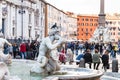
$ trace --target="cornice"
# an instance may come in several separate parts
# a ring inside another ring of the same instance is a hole
[[[26,9],[31,8],[34,10],[35,9],[29,6],[23,5],[21,5],[21,1],[16,2],[12,0],[0,0],[0,2],[5,1],[7,4],[16,6],[20,8],[22,6],[24,8],[28,8]],[[29,1],[31,3],[36,4],[34,3],[38,0],[26,0],[24,1]]]

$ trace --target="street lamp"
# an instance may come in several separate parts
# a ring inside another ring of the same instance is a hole
[[[23,42],[23,15],[25,12],[25,10],[23,8],[23,0],[21,0],[21,9],[19,10],[19,14],[21,14],[21,38]]]

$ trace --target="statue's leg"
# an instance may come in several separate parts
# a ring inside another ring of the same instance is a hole
[[[55,64],[56,62],[56,71],[60,70],[60,65],[56,60]]]
[[[45,73],[45,69],[43,67],[39,67],[42,65],[38,62],[36,62],[31,69],[30,72],[35,73],[41,73],[39,74],[43,73],[44,74]]]
[[[50,68],[49,72],[50,71],[56,71],[60,70],[60,66],[59,63],[51,58],[50,58],[48,62],[48,66],[46,66]]]
[[[5,62],[6,64],[10,64],[12,61],[12,56],[9,54],[6,55],[6,54],[1,53],[0,56],[0,60],[1,62]]]
[[[5,76],[9,76],[9,71],[7,66],[4,62],[0,62],[0,80],[6,80],[4,78]]]
[[[46,73],[45,70],[45,68],[48,62],[48,60],[45,56],[41,56],[39,57],[38,57],[37,61],[33,67],[31,68],[31,72],[38,73]]]
[[[56,66],[54,62],[51,58],[49,58],[48,63],[46,67],[47,67],[48,71],[55,71],[56,70]]]
[[[4,62],[7,64],[11,64],[12,62],[12,56],[9,54],[5,55],[4,56]]]

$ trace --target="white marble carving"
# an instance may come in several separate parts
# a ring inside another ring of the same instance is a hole
[[[91,37],[90,42],[94,41],[95,42],[101,42],[99,41],[106,42],[110,42],[111,38],[110,40],[110,35],[108,30],[110,29],[107,27],[99,26],[94,32],[92,38]]]
[[[9,45],[10,47],[11,45],[7,40],[3,38],[3,34],[1,32],[0,35],[0,62],[5,62],[6,64],[10,64],[12,61],[11,62],[12,58],[10,54],[5,54],[3,53],[4,47],[4,45],[5,43]]]
[[[44,38],[41,43],[39,49],[39,53],[36,64],[32,67],[31,72],[40,73],[51,73],[55,71],[60,70],[60,67],[58,63],[58,56],[57,58],[58,54],[57,56],[58,53],[56,49],[57,47],[61,45],[64,41],[64,40],[59,34],[60,29],[55,25],[54,24],[51,28],[51,31],[49,32],[49,36]]]
[[[7,66],[4,62],[0,62],[0,80],[4,80],[5,76],[9,76],[9,71]]]

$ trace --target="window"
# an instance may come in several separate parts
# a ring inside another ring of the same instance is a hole
[[[79,32],[79,28],[77,28],[77,32]]]
[[[93,20],[98,22],[98,19],[95,19]]]
[[[78,23],[78,26],[80,26],[80,23]]]
[[[118,27],[119,32],[120,31],[120,27]]]
[[[84,18],[82,18],[82,21],[84,21]]]
[[[93,21],[93,19],[90,19],[90,21]]]
[[[85,26],[88,26],[88,23],[85,23]]]
[[[13,26],[12,34],[14,37],[15,33],[15,28]]]
[[[86,28],[86,32],[88,32],[88,28]]]
[[[116,27],[113,27],[114,32],[116,29]]]
[[[116,23],[114,20],[113,22],[114,26]]]
[[[108,24],[107,20],[105,23],[108,25]]]
[[[31,14],[29,14],[29,24],[31,24]]]
[[[110,21],[110,24],[112,24],[112,21]]]
[[[88,36],[88,33],[86,33],[86,36]]]
[[[36,11],[34,17],[35,15],[35,27],[38,27],[39,25],[39,10]]]
[[[84,26],[84,23],[81,23],[81,26]]]
[[[120,25],[120,21],[118,21],[119,26]]]
[[[29,28],[28,33],[30,39],[31,36],[31,30]]]
[[[115,35],[115,32],[112,34]]]
[[[97,23],[95,23],[94,26],[97,26]]]
[[[83,28],[80,30],[83,31]]]
[[[120,35],[120,32],[118,32],[118,35]]]
[[[89,21],[87,17],[85,20],[85,21]]]
[[[92,31],[92,29],[89,30]]]
[[[93,23],[90,23],[90,26],[93,26]]]

